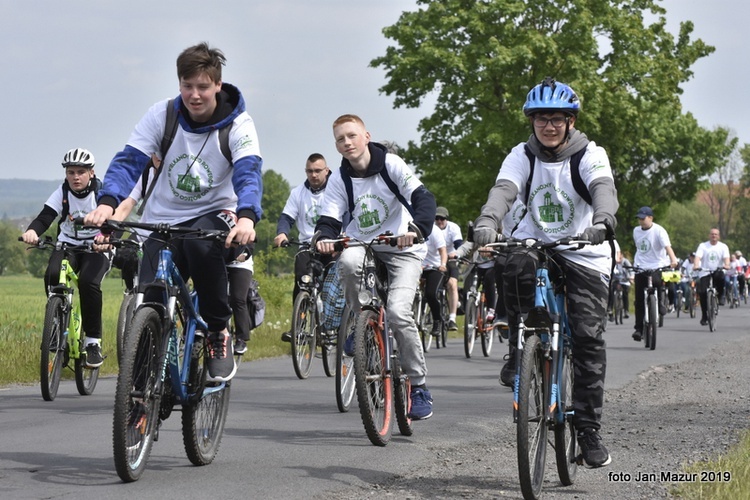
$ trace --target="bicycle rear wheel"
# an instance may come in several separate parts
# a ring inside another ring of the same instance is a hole
[[[75,361],[74,365],[75,377],[77,389],[80,395],[91,395],[93,392],[97,384],[99,375],[99,367],[94,368],[90,368],[85,365],[85,356],[81,349],[79,352],[79,356]],[[84,345],[81,341],[81,347]]]
[[[116,332],[117,336],[116,340],[117,358],[119,364],[122,354],[124,338],[132,318],[133,310],[135,303],[135,297],[133,292],[128,292],[124,294],[118,315],[117,328]]]
[[[65,356],[67,348],[64,333],[66,328],[65,319],[65,305],[63,299],[57,296],[51,296],[47,301],[41,346],[40,367],[40,384],[42,396],[45,401],[53,401],[57,394],[65,362]]]
[[[432,343],[431,329],[432,325],[432,319],[427,306],[422,296],[418,294],[415,298],[413,305],[413,312],[415,320],[415,323],[418,329],[424,352],[426,353],[430,350]]]
[[[300,379],[305,379],[309,376],[315,355],[316,341],[316,329],[314,309],[316,306],[312,301],[309,293],[305,291],[300,291],[295,300],[293,314],[291,343],[292,355],[292,359],[295,372]]]
[[[447,298],[444,290],[441,294],[441,319],[442,317],[441,325],[441,332],[440,337],[443,348],[447,347],[448,323],[449,314],[448,307]]]
[[[676,298],[675,303],[676,301],[675,309],[676,317],[679,318],[682,310],[684,306],[684,302],[683,293],[680,289],[676,293]]]
[[[617,290],[615,293],[614,314],[615,324],[623,324],[624,305],[623,302],[623,295],[621,290]]]
[[[489,357],[491,353],[494,335],[493,336],[494,330],[490,327],[492,326],[484,325],[481,335],[482,350],[485,357]]]
[[[400,433],[405,436],[410,436],[413,434],[412,419],[408,417],[411,407],[410,393],[411,389],[410,379],[402,372],[397,353],[393,357],[392,371],[392,375],[394,390],[394,403],[396,420]]]
[[[526,339],[521,360],[518,401],[517,442],[518,471],[521,489],[525,499],[538,499],[542,491],[545,468],[547,436],[547,427],[545,419],[545,408],[547,397],[545,393],[542,365],[545,361],[543,357],[541,342],[538,336],[532,335]]]
[[[572,353],[568,347],[561,352],[560,360],[562,364],[561,375],[559,382],[559,410],[563,415],[563,422],[555,422],[554,431],[555,452],[558,474],[563,485],[568,486],[573,484],[577,470],[577,464],[576,459],[578,454],[575,430],[573,423],[573,395],[574,372],[572,364]]]
[[[162,322],[160,313],[150,307],[139,308],[134,317],[131,328],[126,338],[116,388],[113,423],[113,447],[115,466],[119,477],[125,482],[132,482],[138,480],[145,469],[159,424],[158,419],[160,403],[156,392],[161,366],[160,342]]]
[[[355,348],[354,365],[356,374],[355,382],[361,417],[368,437],[373,444],[379,446],[384,446],[389,442],[392,431],[393,386],[385,369],[386,365],[386,348],[383,336],[379,330],[377,313],[371,310],[362,310],[358,316],[355,337]]]
[[[348,412],[355,392],[355,380],[354,357],[345,355],[344,350],[345,341],[350,332],[355,328],[356,320],[356,316],[347,305],[342,320],[338,333],[338,339],[336,347],[336,373],[335,380],[337,405],[340,412]]]
[[[466,358],[471,358],[476,338],[476,328],[478,312],[477,306],[472,297],[467,297],[467,302],[465,310],[464,325],[464,345]]]
[[[649,316],[648,318],[647,335],[645,347],[654,350],[656,346],[656,339],[658,327],[659,315],[657,300],[656,295],[649,295],[648,302],[648,308],[647,313]]]
[[[226,383],[223,387],[206,387],[207,367],[206,359],[208,354],[204,346],[204,338],[196,337],[193,345],[191,358],[188,390],[189,394],[195,394],[195,398],[183,406],[182,417],[182,430],[184,447],[189,460],[195,465],[206,465],[211,463],[217,454],[222,438],[229,406],[230,396],[230,383]]]

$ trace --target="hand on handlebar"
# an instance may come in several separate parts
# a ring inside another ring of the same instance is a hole
[[[585,229],[581,236],[583,240],[584,239],[588,241],[593,245],[598,245],[605,241],[607,236],[607,230],[606,226],[602,223],[597,223],[592,226]]]
[[[473,238],[475,243],[480,246],[486,246],[487,244],[494,243],[498,241],[500,236],[495,228],[489,227],[475,227],[473,231]]]

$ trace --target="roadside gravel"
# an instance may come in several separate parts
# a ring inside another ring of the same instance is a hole
[[[612,465],[599,469],[579,469],[575,484],[569,487],[560,486],[553,460],[549,456],[544,489],[544,499],[640,499],[669,498],[673,483],[658,480],[662,471],[680,473],[684,464],[715,458],[737,443],[745,429],[750,428],[750,399],[747,386],[750,379],[750,336],[745,340],[719,344],[704,356],[688,362],[652,367],[623,388],[606,392],[602,436],[613,458]],[[401,499],[442,498],[521,498],[517,479],[515,435],[510,416],[502,415],[494,422],[488,422],[480,439],[458,447],[443,447],[438,441],[421,443],[434,457],[429,465],[382,483],[335,493],[342,498],[397,498]],[[656,474],[657,480],[636,481],[639,474]],[[630,481],[614,481],[612,475],[625,479],[630,475]]]

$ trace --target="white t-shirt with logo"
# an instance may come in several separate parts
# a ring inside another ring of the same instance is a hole
[[[345,229],[347,235],[357,240],[368,241],[389,230],[396,236],[408,232],[408,225],[412,218],[409,212],[387,185],[381,174],[377,174],[363,178],[351,177],[354,207],[351,221]],[[348,198],[340,167],[334,171],[327,184],[321,216],[326,216],[339,220],[348,210]],[[386,154],[385,163],[390,179],[395,183],[404,199],[409,200],[416,189],[423,185],[401,158],[392,154]],[[426,244],[418,244],[402,249],[385,245],[376,245],[372,248],[377,252],[406,252],[415,253],[422,260],[426,253]]]
[[[512,236],[518,238],[534,238],[546,242],[552,242],[561,238],[578,235],[593,224],[593,207],[580,197],[575,190],[571,175],[570,158],[554,163],[546,163],[535,157],[534,173],[531,183],[527,211]],[[529,161],[524,149],[524,142],[513,148],[503,163],[496,180],[508,180],[514,183],[518,190],[520,199],[525,199],[526,184],[530,173]],[[579,250],[560,253],[562,257],[588,268],[594,269],[602,273],[603,279],[608,279],[611,267],[611,248],[607,242],[603,244],[587,246]],[[588,144],[579,166],[579,171],[584,184],[588,187],[595,179],[613,177],[608,157],[604,149],[598,146],[593,141]]]
[[[315,231],[315,226],[320,216],[323,197],[325,190],[314,193],[303,184],[294,188],[291,192],[282,212],[295,220],[299,233],[299,240],[303,242],[310,242]]]
[[[696,251],[696,259],[701,261],[699,262],[701,270],[699,274],[701,276],[705,276],[718,269],[722,269],[724,265],[724,258],[729,259],[729,249],[727,245],[721,242],[718,242],[713,246],[709,240],[700,244]]]
[[[218,130],[200,134],[188,132],[178,126],[175,137],[161,164],[162,171],[152,194],[145,208],[142,220],[151,223],[166,222],[177,224],[194,218],[198,215],[218,210],[237,210],[237,199],[232,182],[233,169],[221,151]],[[167,99],[153,105],[137,125],[127,144],[149,155],[160,150],[162,137],[165,129]],[[234,161],[250,155],[260,156],[259,143],[253,119],[244,111],[235,118],[228,139]]]
[[[462,233],[459,225],[452,221],[446,221],[446,225],[445,229],[436,228],[442,232],[443,237],[446,244],[446,249],[449,255],[455,253],[457,249],[455,247],[454,242],[463,240]]]
[[[653,223],[651,228],[647,230],[643,230],[640,226],[636,226],[633,231],[633,239],[635,244],[636,250],[634,258],[634,266],[645,269],[656,269],[662,267],[669,266],[671,261],[666,251],[666,247],[671,247],[670,239],[666,230],[657,223]]]
[[[446,247],[446,242],[444,238],[443,233],[440,228],[434,225],[431,234],[426,240],[427,253],[422,263],[423,267],[440,267],[442,260],[438,249]]]
[[[82,218],[97,207],[96,195],[93,188],[85,198],[79,198],[74,196],[72,192],[68,193],[69,215],[60,225],[60,233],[57,240],[76,245],[80,245],[87,240],[92,240],[99,233],[99,229],[94,228],[85,230],[79,230],[76,235],[75,225],[73,220],[77,218]],[[61,184],[50,196],[45,204],[56,211],[60,215],[63,210],[63,189]]]

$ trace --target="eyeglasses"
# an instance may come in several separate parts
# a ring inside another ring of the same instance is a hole
[[[557,116],[550,118],[546,118],[542,116],[535,116],[533,120],[534,126],[538,128],[545,128],[549,122],[554,128],[560,128],[567,123],[569,117],[563,117]]]
[[[439,217],[439,216],[434,219],[437,221],[443,221],[448,220],[444,217]]]

